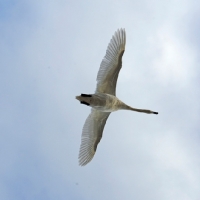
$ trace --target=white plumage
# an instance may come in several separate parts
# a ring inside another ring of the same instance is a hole
[[[125,29],[121,29],[116,31],[109,44],[107,48],[106,54],[103,59],[101,63],[100,68],[97,75],[97,84],[95,94],[81,94],[81,96],[76,96],[76,99],[82,103],[92,107],[90,115],[87,118],[82,131],[82,136],[80,149],[79,156],[79,163],[82,167],[92,160],[97,148],[97,146],[101,139],[106,121],[109,116],[111,112],[116,111],[121,109],[125,110],[129,110],[151,114],[157,114],[159,113],[149,110],[132,108],[121,101],[116,97],[116,87],[118,75],[120,70],[122,66],[122,57],[125,50],[126,36]]]

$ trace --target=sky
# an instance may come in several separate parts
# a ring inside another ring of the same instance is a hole
[[[122,1],[114,0],[78,1],[17,0],[0,0],[0,7],[0,111],[0,200],[52,200],[56,199],[63,200],[100,200],[104,199],[121,200],[145,200],[200,200],[200,106],[199,102],[200,94],[199,86],[200,82],[200,25],[200,3],[195,0],[176,0],[172,1],[156,0],[126,0]],[[118,98],[132,107],[148,109],[159,112],[158,116],[126,111],[120,111],[112,113],[107,121],[101,142],[93,159],[88,165],[81,167],[77,163],[83,125],[91,109],[75,100],[75,96],[83,93],[90,94],[95,91],[97,73],[111,37],[118,28],[126,28],[126,48],[123,58],[123,66],[119,75],[116,93]]]

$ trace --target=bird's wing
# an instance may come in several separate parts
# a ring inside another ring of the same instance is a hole
[[[98,143],[99,143],[102,137],[103,130],[106,123],[106,121],[110,114],[110,112],[102,112],[95,109],[92,109],[90,114],[86,120],[85,124],[84,125],[82,133],[81,144],[79,154],[79,164],[82,166],[86,165],[87,163],[91,161],[96,151]]]
[[[115,96],[116,90],[116,84],[119,72],[122,66],[122,57],[125,50],[126,38],[126,36],[125,29],[121,29],[116,31],[109,44],[106,51],[106,54],[103,59],[101,63],[100,68],[97,75],[97,83],[96,92],[105,93],[110,94]]]

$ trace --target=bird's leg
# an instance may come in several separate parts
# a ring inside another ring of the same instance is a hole
[[[84,105],[90,106],[90,102],[91,102],[92,95],[89,95],[81,94],[81,96],[76,96],[76,99],[80,101],[81,104],[86,104]]]
[[[82,97],[92,97],[92,95],[90,94],[81,94]]]
[[[91,104],[88,104],[88,103],[84,101],[80,101],[81,104],[84,104],[88,106]]]

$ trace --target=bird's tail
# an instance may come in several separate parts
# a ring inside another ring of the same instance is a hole
[[[88,106],[90,105],[90,103],[92,95],[88,94],[81,94],[81,96],[76,96],[76,99],[80,101],[81,104],[84,104]]]

